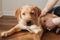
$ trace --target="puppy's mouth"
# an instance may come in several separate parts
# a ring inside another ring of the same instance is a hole
[[[26,22],[27,26],[29,26],[33,25],[31,20],[29,20]]]

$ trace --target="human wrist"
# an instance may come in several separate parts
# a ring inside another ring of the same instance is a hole
[[[45,8],[41,11],[47,13],[49,10],[46,8]]]

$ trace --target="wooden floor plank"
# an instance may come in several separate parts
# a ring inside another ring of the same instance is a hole
[[[6,31],[10,29],[16,25],[17,23],[17,21],[15,17],[11,16],[4,16],[0,18],[0,33],[4,31]],[[20,32],[19,32],[9,36],[10,37],[3,38],[2,39],[0,35],[0,40],[33,40],[34,36],[34,34],[30,34],[30,33],[26,31],[22,31]],[[42,38],[42,40],[60,40],[60,34],[58,35],[53,32],[47,32],[46,34],[45,32]]]

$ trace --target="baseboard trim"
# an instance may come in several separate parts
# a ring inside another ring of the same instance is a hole
[[[4,16],[3,15],[3,14],[0,10],[0,17]]]
[[[14,16],[14,15],[13,11],[3,11],[3,15],[10,16]]]

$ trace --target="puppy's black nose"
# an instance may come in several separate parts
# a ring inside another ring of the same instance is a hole
[[[31,20],[28,20],[27,23],[28,26],[32,25],[31,24]]]
[[[31,22],[31,20],[29,20],[28,19],[27,24],[30,24]]]

